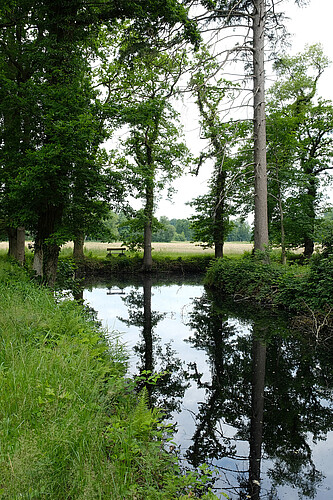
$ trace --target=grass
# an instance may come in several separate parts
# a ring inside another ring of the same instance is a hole
[[[77,500],[104,499],[169,500],[193,496],[194,491],[204,491],[206,475],[200,479],[193,473],[182,475],[175,455],[164,452],[164,446],[167,429],[162,423],[158,411],[148,409],[146,393],[137,393],[133,382],[125,377],[127,355],[114,334],[107,337],[82,307],[70,300],[56,300],[51,291],[31,283],[27,274],[7,259],[0,257],[0,498],[4,500],[28,499]],[[209,493],[201,498],[217,498]]]

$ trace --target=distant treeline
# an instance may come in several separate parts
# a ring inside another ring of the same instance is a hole
[[[131,234],[143,232],[141,228],[137,226],[135,219],[131,219],[122,213],[118,214],[110,212],[109,216],[104,221],[95,231],[87,236],[87,240],[116,241],[128,241]],[[154,242],[189,241],[194,241],[194,235],[191,226],[191,221],[188,219],[170,219],[165,216],[161,216],[159,220],[156,219],[154,225],[155,229],[153,233],[152,240]],[[227,241],[251,241],[252,237],[252,229],[248,223],[237,219],[232,224],[232,228],[227,238]]]

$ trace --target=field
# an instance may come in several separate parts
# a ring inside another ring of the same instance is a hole
[[[174,256],[187,255],[204,254],[208,255],[214,253],[213,249],[205,249],[196,244],[188,242],[176,242],[164,243],[156,242],[152,244],[153,250],[153,254]],[[106,248],[121,246],[121,243],[86,242],[84,248],[85,254],[88,255],[90,254],[98,256],[106,256],[107,252]],[[244,242],[227,242],[224,246],[224,251],[225,255],[240,255],[247,251],[251,251],[253,247],[252,244]],[[65,254],[70,252],[73,245],[71,241],[62,247],[62,250]],[[8,242],[0,242],[0,250],[8,250]],[[27,245],[32,242],[26,242]]]

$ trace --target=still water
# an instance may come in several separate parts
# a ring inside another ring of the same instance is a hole
[[[158,383],[150,388],[150,402],[163,408],[169,420],[176,423],[175,441],[186,464],[197,468],[202,462],[214,466],[216,471],[215,493],[219,495],[223,491],[233,500],[249,498],[258,499],[285,499],[312,498],[318,500],[331,500],[333,496],[333,428],[332,406],[333,354],[327,340],[318,345],[305,334],[299,335],[290,327],[290,320],[284,315],[242,303],[236,303],[204,290],[199,278],[188,282],[182,280],[162,283],[149,278],[133,283],[117,281],[95,284],[84,291],[84,300],[97,312],[98,318],[109,331],[118,330],[129,351],[129,371],[136,376],[144,371],[162,373]]]

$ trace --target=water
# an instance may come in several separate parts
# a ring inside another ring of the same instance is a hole
[[[297,335],[290,326],[290,318],[262,308],[234,302],[205,291],[200,281],[163,283],[146,278],[136,283],[114,282],[96,284],[84,292],[84,300],[98,312],[98,317],[108,329],[120,331],[130,353],[130,373],[136,375],[143,373],[160,372],[164,373],[150,392],[150,402],[163,408],[169,420],[177,423],[175,441],[186,463],[196,467],[205,462],[216,467],[216,493],[224,491],[234,500],[249,498],[285,499],[312,498],[319,500],[333,499],[333,438],[332,397],[333,361],[332,350],[328,343],[313,344],[310,334]],[[260,494],[256,485],[260,468],[261,472]],[[253,490],[249,491],[249,473]]]

